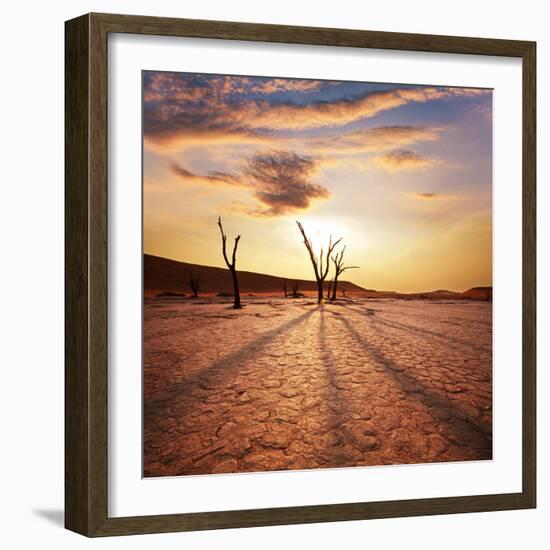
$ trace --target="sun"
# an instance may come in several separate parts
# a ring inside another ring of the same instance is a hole
[[[349,228],[340,220],[329,217],[324,217],[304,216],[301,221],[305,231],[312,244],[315,251],[319,252],[322,247],[325,252],[331,237],[333,242],[341,238],[343,243],[347,242],[351,232]]]

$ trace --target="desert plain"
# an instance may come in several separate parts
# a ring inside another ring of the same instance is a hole
[[[148,477],[364,467],[492,459],[493,97],[492,89],[392,82],[368,82],[147,70],[142,73],[143,109],[143,475]]]
[[[145,477],[247,472],[481,460],[492,459],[492,303],[488,300],[374,298],[351,292],[335,301],[321,304],[306,294],[299,298],[254,294],[243,295],[244,309],[234,311],[230,297],[146,296],[144,300],[144,354],[143,377],[144,401],[144,473]]]

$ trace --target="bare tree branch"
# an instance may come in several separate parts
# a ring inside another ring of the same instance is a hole
[[[232,266],[235,267],[236,265],[236,256],[237,248],[241,237],[239,234],[235,239],[235,241],[232,256]]]
[[[227,238],[225,233],[224,232],[221,220],[221,217],[218,217],[218,221],[217,223],[220,229],[222,240],[222,251],[224,259],[226,263],[230,269],[231,265],[228,259],[226,251],[226,244]]]
[[[323,300],[323,284],[329,272],[331,255],[336,247],[340,242],[341,238],[334,242],[332,240],[332,235],[330,236],[329,241],[328,248],[325,254],[323,245],[320,248],[320,252],[318,258],[315,254],[311,240],[307,236],[302,224],[298,221],[296,221],[298,227],[303,238],[304,244],[308,252],[314,271],[315,277],[317,282],[318,296],[318,301],[320,304]]]
[[[340,238],[332,244],[332,235],[330,235],[329,244],[329,245],[326,256],[326,264],[324,272],[322,274],[323,281],[326,277],[328,273],[330,265],[330,258],[333,251],[337,245],[341,242],[342,238]]]
[[[313,250],[313,246],[309,238],[308,238],[302,225],[298,220],[296,222],[304,240],[304,243],[308,252],[315,272],[316,280],[319,280],[320,277],[318,267],[318,263]]]
[[[240,309],[241,307],[240,295],[236,270],[236,253],[241,236],[239,234],[235,239],[232,255],[232,260],[230,263],[229,261],[226,248],[227,242],[227,237],[223,229],[221,217],[218,217],[217,225],[219,226],[222,239],[222,251],[224,259],[230,271],[232,278],[234,290],[234,309]]]
[[[337,291],[338,277],[344,272],[349,269],[355,269],[360,267],[358,266],[344,266],[343,262],[343,258],[346,247],[345,245],[340,252],[335,254],[331,258],[333,262],[335,270],[335,274],[333,282],[332,296],[331,300],[335,301],[337,296],[336,291]]]

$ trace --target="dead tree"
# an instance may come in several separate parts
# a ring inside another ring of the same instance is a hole
[[[297,220],[297,224],[304,241],[304,244],[307,250],[313,267],[317,285],[318,303],[323,303],[323,285],[328,273],[330,266],[330,259],[332,253],[341,240],[341,238],[333,243],[332,240],[332,236],[330,236],[327,250],[325,255],[322,245],[318,258],[315,254],[311,240],[307,236],[301,223]]]
[[[292,296],[294,299],[298,298],[298,295],[299,283],[296,279],[293,283],[292,290]]]
[[[334,301],[336,300],[337,292],[337,288],[338,278],[345,270],[359,268],[359,266],[344,266],[343,262],[343,258],[346,247],[344,246],[339,254],[337,253],[331,257],[334,264],[335,269],[335,273],[333,281],[332,295],[331,300]]]
[[[329,300],[331,299],[332,283],[332,281],[331,280],[328,284],[327,291],[327,295],[326,299]]]
[[[231,262],[229,261],[226,248],[227,235],[224,232],[221,220],[219,216],[218,223],[222,239],[222,253],[227,266],[231,273],[234,291],[234,309],[240,309],[241,307],[240,295],[236,269],[236,253],[241,236],[239,234],[235,239]]]
[[[189,271],[188,276],[187,283],[193,293],[193,297],[197,297],[202,288],[202,281],[198,275],[193,271]]]
[[[283,281],[283,285],[284,297],[287,298],[288,296],[287,284],[287,280],[285,278]]]

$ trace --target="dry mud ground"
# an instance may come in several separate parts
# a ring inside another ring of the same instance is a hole
[[[201,299],[146,300],[144,327],[144,475],[153,476],[261,471],[492,459],[492,308],[491,303],[462,301],[458,302],[352,300],[319,306],[311,300],[246,298],[246,308],[232,311],[230,304]]]

